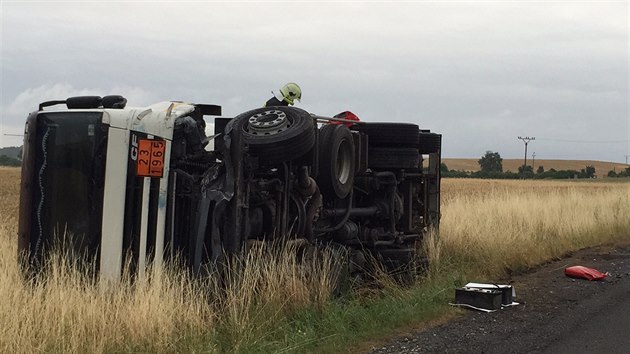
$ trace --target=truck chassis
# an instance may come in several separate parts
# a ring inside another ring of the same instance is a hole
[[[317,116],[294,107],[268,107],[251,110],[232,118],[215,118],[215,135],[206,136],[204,116],[221,114],[220,106],[165,102],[142,108],[126,108],[126,100],[120,96],[88,96],[44,103],[27,118],[24,141],[18,248],[22,265],[31,272],[40,272],[49,253],[67,235],[73,235],[69,244],[73,254],[94,259],[100,278],[119,279],[126,261],[134,272],[143,272],[149,264],[158,265],[178,254],[185,267],[194,273],[201,273],[227,256],[239,254],[249,242],[290,242],[295,239],[310,244],[333,244],[348,250],[350,273],[362,273],[369,258],[377,259],[389,270],[408,267],[420,257],[418,244],[430,229],[439,226],[441,136],[409,123],[375,123]],[[64,109],[43,109],[65,103]]]

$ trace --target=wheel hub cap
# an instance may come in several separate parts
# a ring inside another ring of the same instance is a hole
[[[251,116],[248,120],[248,132],[254,135],[274,135],[286,129],[291,125],[285,113],[278,110],[268,110]]]

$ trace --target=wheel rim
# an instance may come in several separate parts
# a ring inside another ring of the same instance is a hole
[[[285,130],[290,127],[290,122],[285,112],[278,110],[269,110],[255,114],[248,119],[247,130],[251,135],[275,135]]]

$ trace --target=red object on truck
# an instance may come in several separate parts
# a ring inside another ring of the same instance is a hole
[[[569,277],[574,278],[586,279],[590,281],[595,280],[600,280],[604,279],[607,275],[607,273],[602,273],[595,269],[589,268],[582,266],[573,266],[565,269],[565,275]]]
[[[355,114],[349,111],[344,111],[334,116],[333,118],[337,118],[355,121],[360,121],[359,117],[355,115]],[[349,128],[354,124],[347,122],[348,123],[343,123],[338,121],[330,121],[329,124],[344,124]]]

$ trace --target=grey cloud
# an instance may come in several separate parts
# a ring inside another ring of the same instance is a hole
[[[444,154],[453,157],[478,157],[486,150],[499,150],[504,157],[521,157],[522,145],[515,137],[524,134],[579,140],[628,140],[628,62],[627,3],[531,3],[521,2],[376,3],[356,2],[330,3],[131,3],[56,3],[51,6],[38,3],[3,5],[2,93],[4,126],[19,126],[41,93],[37,88],[68,84],[71,89],[52,93],[63,95],[87,90],[96,94],[119,93],[130,97],[130,105],[148,104],[148,99],[163,100],[173,99],[222,104],[227,117],[261,105],[283,82],[296,81],[304,88],[302,107],[315,113],[332,115],[349,108],[364,119],[374,121],[402,120],[415,122],[444,134]],[[622,161],[629,144],[577,144],[535,141],[537,155],[550,158],[597,159]],[[26,103],[23,95],[30,91],[32,98]]]

